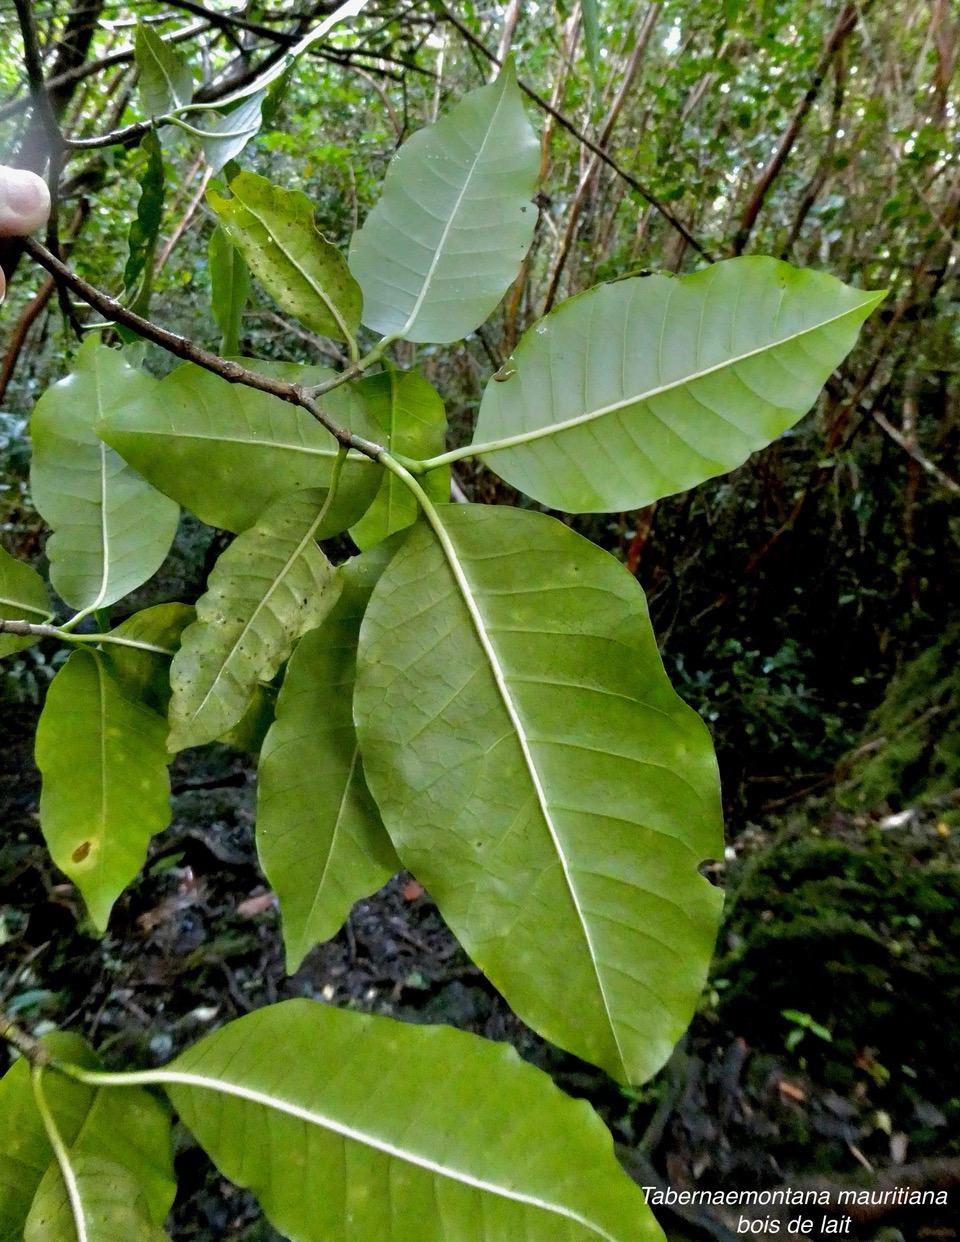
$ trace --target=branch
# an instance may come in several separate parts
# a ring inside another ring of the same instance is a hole
[[[540,108],[549,115],[581,144],[620,177],[638,193],[702,256],[709,262],[715,261],[715,257],[692,234],[686,227],[650,189],[629,173],[596,143],[574,125],[568,118],[522,80],[517,79],[520,89]],[[457,29],[463,38],[493,64],[500,65],[499,59],[453,14],[447,9],[442,0],[430,0],[431,4],[442,17]]]
[[[914,442],[900,431],[878,410],[871,410],[873,419],[898,446],[920,465],[923,470],[937,480],[944,489],[955,495],[960,495],[960,484],[924,455]]]
[[[9,1042],[32,1066],[46,1066],[51,1064],[52,1060],[51,1054],[46,1047],[4,1014],[0,1014],[0,1038]]]
[[[106,318],[122,324],[175,356],[208,370],[230,383],[239,383],[267,393],[304,409],[332,434],[340,444],[358,451],[377,461],[384,447],[358,436],[338,423],[318,404],[318,397],[360,375],[369,367],[379,360],[390,341],[386,338],[367,355],[325,383],[309,388],[263,375],[234,361],[224,359],[186,338],[159,326],[128,309],[119,302],[91,285],[53,255],[32,237],[25,242],[26,251],[50,273]]]
[[[813,77],[775,151],[752,192],[731,247],[731,253],[735,256],[742,254],[771,187],[787,159],[800,133],[807,116],[818,95],[833,60],[845,40],[856,26],[862,10],[854,0],[850,0],[844,7],[831,30],[814,70]],[[862,6],[863,13],[869,8],[871,0]]]

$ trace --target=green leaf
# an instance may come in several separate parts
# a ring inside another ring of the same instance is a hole
[[[352,715],[357,645],[361,620],[374,585],[396,546],[395,539],[347,563],[337,572],[343,583],[342,595],[322,626],[303,636],[288,665],[277,705],[277,717],[265,740],[258,767],[257,847],[261,865],[280,902],[288,973],[294,973],[311,947],[336,935],[356,901],[372,893],[401,868],[363,776]]]
[[[616,1164],[609,1133],[587,1104],[562,1095],[546,1075],[521,1061],[514,1049],[448,1028],[407,1025],[385,1018],[341,1011],[310,1000],[291,1000],[243,1017],[200,1041],[161,1073],[180,1117],[228,1178],[252,1190],[276,1228],[298,1242],[451,1242],[454,1238],[472,1242],[592,1242],[662,1242],[662,1236],[639,1190]]]
[[[128,256],[123,279],[125,294],[133,311],[144,316],[148,315],[156,245],[162,220],[165,183],[165,177],[161,146],[155,132],[149,132],[141,144],[147,155],[147,162],[140,181],[141,189],[136,218],[129,229]]]
[[[100,429],[103,438],[148,480],[209,524],[237,532],[247,529],[273,499],[299,488],[328,486],[339,447],[334,437],[305,411],[268,394],[240,384],[234,385],[193,364],[184,364],[159,382],[143,399],[107,410]],[[328,530],[343,530],[357,521],[375,497],[383,469],[370,459],[353,453],[343,467],[335,506],[328,515]],[[364,436],[376,436],[362,403],[348,385],[326,394],[323,405],[338,421]],[[324,368],[242,360],[261,373],[309,386],[331,377]]]
[[[386,435],[386,445],[393,453],[417,459],[425,459],[444,452],[447,423],[443,402],[436,390],[415,371],[399,373],[390,367],[382,373],[362,379],[356,386],[375,422]],[[371,547],[391,534],[412,524],[418,515],[419,506],[410,489],[394,474],[388,471],[384,474],[379,491],[371,507],[349,533],[361,551]],[[425,475],[422,485],[430,498],[440,504],[450,499],[450,469],[442,467]]]
[[[140,701],[162,716],[166,716],[171,692],[169,674],[170,660],[179,647],[184,629],[196,619],[195,607],[176,602],[152,606],[134,614],[112,630],[110,636],[122,637],[165,649],[170,655],[117,645],[105,645],[104,658],[123,689],[125,697],[133,701]]]
[[[587,59],[592,75],[596,75],[599,63],[600,38],[599,21],[599,0],[582,0],[581,7]]]
[[[150,1218],[148,1203],[142,1187],[126,1167],[105,1159],[99,1154],[82,1154],[70,1159],[79,1203],[78,1211],[86,1242],[169,1242],[168,1234]],[[23,1242],[77,1242],[80,1225],[58,1165],[54,1162],[46,1171],[30,1210],[23,1235]]]
[[[249,707],[258,682],[272,679],[302,633],[319,625],[338,598],[340,585],[330,564],[315,542],[328,533],[319,526],[325,493],[309,489],[278,500],[222,554],[208,579],[207,591],[197,603],[197,620],[184,631],[181,646],[171,666],[170,748],[175,751],[214,740],[240,721]]]
[[[152,1220],[161,1224],[172,1204],[176,1186],[172,1165],[172,1143],[169,1111],[163,1102],[141,1088],[97,1089],[53,1073],[43,1077],[48,1102],[66,1146],[76,1153],[99,1154],[130,1169],[145,1190]],[[0,1242],[22,1242],[24,1226],[30,1206],[46,1172],[55,1161],[33,1096],[28,1063],[21,1058],[0,1080]],[[87,1069],[99,1069],[98,1059],[80,1035],[56,1032],[44,1037],[42,1042],[56,1057]]]
[[[476,453],[506,481],[545,505],[575,513],[632,510],[731,470],[798,421],[814,402],[822,385],[854,345],[860,325],[885,295],[856,290],[821,272],[802,271],[770,258],[745,257],[728,260],[679,280],[657,275],[614,282],[570,299],[527,332],[514,353],[509,381],[487,385],[473,442]]]
[[[126,362],[121,352],[103,346],[91,335],[77,354],[72,373],[46,391],[37,403],[31,421],[33,452],[30,478],[34,504],[54,532],[47,544],[52,585],[70,606],[87,611],[107,607],[148,580],[164,561],[175,534],[179,517],[177,505],[157,491],[97,437],[97,422],[141,399],[150,399],[158,383]]]
[[[167,827],[170,817],[165,720],[137,700],[129,698],[102,654],[88,650],[76,650],[51,682],[36,732],[36,760],[43,778],[40,805],[41,828],[54,862],[75,882],[83,895],[91,918],[97,929],[105,929],[114,900],[143,865],[150,837]]]
[[[242,718],[217,740],[238,750],[258,755],[275,717],[277,692],[273,685],[269,686],[257,683],[250,702]]]
[[[139,87],[141,99],[145,110],[150,116],[159,116],[189,104],[193,91],[192,73],[186,56],[160,37],[149,27],[138,21],[135,36],[134,56],[140,72]]]
[[[49,606],[46,587],[42,579],[31,567],[16,559],[0,546],[0,620],[22,620],[35,624],[46,624],[52,619],[53,614]],[[0,634],[0,658],[31,646],[37,639],[29,636],[23,637],[7,634]]]
[[[362,296],[341,252],[321,234],[315,223],[313,202],[302,192],[271,185],[268,180],[251,172],[242,172],[230,182],[230,199],[208,190],[208,198],[230,240],[240,249],[248,265],[279,305],[317,334],[351,342],[360,324]]]
[[[424,522],[416,526],[376,586],[360,632],[355,713],[366,777],[401,860],[427,887],[454,933],[519,1016],[547,1038],[628,1082],[643,1082],[663,1064],[693,1015],[710,962],[722,897],[697,871],[702,860],[723,856],[719,786],[712,745],[704,724],[674,693],[663,670],[640,586],[619,562],[556,520],[531,511],[451,504],[437,509],[437,532]]]
[[[208,257],[211,287],[211,309],[222,334],[220,353],[225,356],[239,355],[243,314],[248,300],[250,283],[248,269],[241,254],[230,241],[223,227],[218,225],[211,236],[208,251]]]
[[[247,97],[228,113],[212,113],[213,121],[202,121],[197,128],[202,129],[205,135],[200,141],[204,155],[213,173],[218,173],[229,161],[237,158],[249,142],[258,133],[262,123],[262,108],[267,96],[267,89],[260,89]]]
[[[465,337],[490,315],[515,277],[532,242],[536,213],[530,201],[536,189],[540,160],[539,144],[524,112],[512,62],[508,61],[496,82],[469,93],[446,117],[413,135],[400,149],[388,169],[381,198],[352,242],[349,265],[363,292],[365,325],[382,333],[418,342],[451,342]]]

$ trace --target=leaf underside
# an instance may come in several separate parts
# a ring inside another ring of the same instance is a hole
[[[228,236],[242,253],[251,271],[285,311],[294,315],[312,331],[339,340],[349,340],[359,328],[362,296],[340,251],[320,233],[315,223],[313,203],[300,191],[284,189],[255,174],[243,171],[230,182],[230,199],[211,192],[208,197]]]
[[[470,93],[447,116],[413,135],[400,149],[388,169],[381,197],[351,244],[350,267],[364,294],[363,323],[379,332],[417,342],[450,342],[464,338],[490,315],[517,274],[533,238],[536,212],[530,201],[535,191],[540,161],[539,144],[525,116],[514,69],[509,63],[495,83]]]
[[[41,577],[31,567],[16,559],[0,546],[0,620],[24,620],[33,624],[43,624],[49,622],[53,614],[49,606],[46,588]],[[19,651],[38,641],[35,637],[0,634],[0,658]]]
[[[376,586],[361,632],[355,712],[366,776],[402,862],[426,885],[458,939],[520,1017],[546,1037],[625,1081],[642,1082],[663,1064],[691,1017],[706,978],[722,897],[698,872],[699,863],[723,853],[719,787],[712,745],[704,724],[673,692],[661,664],[640,586],[615,559],[552,518],[528,511],[478,506],[442,506],[436,511],[447,549],[424,521],[414,529]]]
[[[485,462],[506,481],[543,504],[573,513],[633,510],[733,469],[798,421],[813,404],[824,382],[853,347],[860,325],[885,294],[858,291],[823,273],[799,270],[770,258],[746,257],[724,261],[680,280],[658,275],[612,282],[572,298],[525,333],[511,361],[511,378],[486,386],[473,442]],[[504,440],[512,445],[484,452]]]
[[[401,373],[391,369],[359,381],[356,388],[373,419],[384,434],[386,446],[395,454],[422,460],[444,452],[447,420],[441,396],[417,371]],[[375,500],[358,524],[351,528],[350,535],[362,551],[415,522],[419,510],[417,500],[408,487],[393,472],[385,471]],[[428,473],[420,482],[430,499],[437,503],[444,503],[450,500],[450,467],[442,467]]]
[[[325,492],[311,489],[291,494],[274,503],[226,549],[209,575],[206,593],[197,601],[197,620],[183,632],[181,644],[171,666],[170,746],[173,751],[215,740],[240,721],[250,705],[259,681],[270,682],[302,633],[317,626],[336,601],[340,585],[329,562],[316,543]]]
[[[395,548],[393,540],[349,562],[337,572],[344,586],[337,604],[321,626],[302,637],[289,663],[278,701],[276,719],[265,740],[258,765],[257,847],[261,866],[280,903],[288,973],[296,970],[311,947],[336,935],[356,901],[373,893],[401,867],[364,780],[352,714],[356,653],[361,619],[376,581]]]
[[[96,435],[99,421],[131,403],[150,398],[158,382],[128,364],[120,351],[109,349],[90,336],[78,353],[71,375],[49,388],[38,402],[31,420],[32,442],[31,489],[35,506],[54,532],[47,544],[52,585],[71,607],[86,609],[107,607],[144,583],[160,567],[174,538],[180,513],[176,503],[153,487]]]
[[[53,860],[80,889],[95,927],[105,929],[114,900],[142,867],[151,837],[168,826],[170,815],[165,720],[138,701],[128,697],[104,656],[89,650],[76,650],[51,683],[36,732],[36,761],[43,777],[40,804],[40,825]]]
[[[305,411],[271,395],[240,384],[234,385],[188,362],[163,378],[145,399],[108,412],[100,428],[103,438],[149,481],[211,525],[237,532],[247,529],[272,500],[300,488],[328,487],[339,447],[334,437]],[[343,530],[358,521],[376,495],[383,469],[366,457],[351,454],[343,468],[336,502],[328,517],[328,530]],[[342,424],[372,439],[376,434],[359,399],[344,386],[324,396],[325,408]],[[259,373],[305,385],[320,383],[332,374],[322,368],[242,359]]]
[[[640,1191],[616,1164],[609,1133],[587,1104],[563,1096],[546,1075],[522,1062],[512,1048],[444,1027],[413,1026],[378,1017],[340,1011],[313,1001],[291,1000],[243,1017],[202,1040],[168,1067],[169,1075],[191,1079],[166,1087],[179,1115],[226,1176],[253,1191],[272,1223],[294,1242],[575,1242],[663,1242]]]
[[[168,1236],[162,1227],[151,1219],[147,1202],[137,1178],[124,1166],[102,1158],[100,1154],[82,1153],[71,1160],[79,1201],[79,1211],[87,1242],[169,1242]],[[77,1242],[79,1226],[59,1167],[54,1163],[49,1166],[41,1182],[25,1224],[22,1242]]]

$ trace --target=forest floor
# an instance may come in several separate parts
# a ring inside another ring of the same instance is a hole
[[[300,995],[415,1022],[446,1022],[513,1045],[569,1093],[589,1099],[609,1124],[625,1167],[641,1184],[665,1189],[760,1190],[784,1186],[837,1192],[848,1187],[946,1189],[952,1207],[822,1207],[803,1214],[833,1220],[846,1238],[949,1242],[960,1237],[960,836],[935,806],[896,817],[853,817],[817,802],[775,831],[748,828],[737,835],[713,878],[729,889],[728,908],[712,979],[692,1029],[659,1078],[641,1090],[623,1089],[592,1067],[546,1044],[520,1023],[451,937],[429,896],[413,878],[401,874],[356,908],[337,938],[315,949],[292,978],[284,974],[277,906],[258,873],[252,839],[255,783],[249,757],[220,746],[183,754],[173,763],[173,826],[153,843],[144,876],[121,898],[104,939],[88,934],[77,893],[51,865],[39,835],[29,721],[6,707],[0,770],[0,998],[31,1029],[63,1027],[85,1034],[109,1066],[159,1065],[214,1026],[264,1004]],[[276,1238],[247,1196],[224,1181],[183,1133],[177,1156],[180,1190],[171,1223],[174,1240],[266,1242]],[[766,1220],[765,1237],[799,1213],[761,1205],[657,1209],[671,1238],[735,1239],[746,1217]]]

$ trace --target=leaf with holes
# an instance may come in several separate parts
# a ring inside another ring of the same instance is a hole
[[[401,867],[364,780],[352,715],[357,643],[362,616],[374,586],[396,546],[394,539],[346,563],[338,572],[344,590],[324,624],[302,637],[287,667],[277,706],[277,717],[266,738],[258,766],[257,848],[262,868],[280,903],[288,973],[294,973],[312,946],[337,934],[355,901],[374,892]]]
[[[46,1075],[44,1081],[48,1103],[68,1151],[76,1155],[99,1155],[126,1168],[134,1176],[145,1194],[149,1216],[157,1225],[163,1222],[172,1204],[176,1185],[172,1164],[172,1134],[169,1110],[163,1101],[141,1088],[113,1089],[91,1087],[63,1076]],[[46,1172],[57,1165],[35,1102],[27,1060],[18,1060],[0,1080],[0,1242],[22,1242],[27,1214]],[[53,1055],[86,1069],[99,1069],[98,1059],[80,1035],[56,1032],[43,1037],[43,1043]]]
[[[177,750],[215,740],[240,721],[249,707],[258,682],[272,679],[302,634],[320,624],[338,598],[341,583],[315,541],[329,534],[320,522],[325,493],[310,489],[279,499],[222,554],[208,579],[207,590],[197,603],[197,620],[183,632],[181,646],[171,665],[170,748]]]
[[[21,620],[33,624],[46,624],[54,616],[49,606],[46,587],[42,579],[31,567],[16,559],[0,547],[0,620]],[[38,640],[34,637],[0,634],[0,658],[29,647]]]
[[[365,402],[372,417],[385,436],[385,443],[392,453],[416,459],[425,459],[444,452],[447,424],[443,401],[433,387],[415,371],[400,373],[390,367],[382,373],[359,381],[355,389]],[[408,487],[392,472],[386,471],[378,493],[369,510],[350,531],[351,537],[362,551],[415,522],[419,509],[416,499]],[[421,482],[432,501],[442,503],[450,499],[449,467],[442,467],[427,474]]]
[[[135,60],[140,73],[139,90],[145,111],[151,116],[159,116],[189,104],[193,91],[192,73],[187,57],[168,42],[164,40],[148,26],[137,21],[134,45]]]
[[[771,258],[748,257],[729,260],[677,280],[658,275],[613,282],[570,299],[526,333],[511,360],[509,380],[486,386],[474,438],[474,451],[507,482],[549,507],[577,513],[630,510],[731,470],[790,427],[811,407],[825,381],[854,345],[861,323],[886,295],[849,288],[825,273],[799,270]]]
[[[34,504],[54,532],[47,544],[52,585],[70,606],[87,611],[107,607],[144,583],[160,567],[173,541],[180,513],[175,502],[155,489],[97,436],[98,421],[143,399],[150,399],[158,383],[126,362],[121,352],[102,346],[93,335],[85,341],[76,358],[72,373],[43,393],[30,420],[33,449],[30,478]]]
[[[208,250],[208,260],[211,288],[211,310],[222,334],[220,353],[225,356],[239,355],[243,315],[249,296],[249,272],[241,254],[230,241],[224,229],[218,225],[211,235]]]
[[[531,203],[539,174],[540,148],[524,111],[512,62],[508,62],[495,83],[469,93],[446,117],[413,135],[400,149],[388,169],[381,198],[353,239],[349,265],[364,294],[363,323],[379,332],[417,342],[451,342],[467,336],[491,314],[517,274],[533,239],[536,212]]]
[[[156,1076],[164,1081],[178,1114],[225,1175],[253,1192],[277,1229],[300,1242],[447,1242],[451,1239],[488,1242],[522,1238],[530,1242],[662,1242],[662,1235],[638,1188],[617,1165],[608,1130],[585,1102],[568,1098],[542,1072],[521,1061],[514,1049],[442,1026],[412,1026],[381,1017],[346,1012],[309,1000],[291,1000],[240,1018],[200,1041]]]
[[[723,852],[718,776],[712,745],[704,724],[673,692],[660,661],[642,590],[619,562],[556,520],[530,511],[449,504],[438,508],[435,529],[422,520],[380,577],[364,619],[359,647],[355,714],[365,774],[400,858],[427,888],[464,947],[520,1017],[547,1038],[625,1082],[643,1082],[664,1063],[693,1014],[707,974],[722,897],[698,872],[698,864]]]
[[[82,892],[92,921],[99,930],[105,929],[114,901],[142,867],[151,837],[168,826],[170,815],[165,720],[126,692],[101,653],[77,649],[51,682],[36,733],[36,761],[43,777],[40,804],[40,825],[52,858]]]
[[[360,324],[362,296],[341,252],[321,234],[315,223],[314,206],[303,192],[282,188],[253,173],[243,171],[230,182],[231,197],[226,198],[211,190],[207,196],[230,240],[239,248],[249,267],[280,306],[318,334],[346,341],[352,340]]]
[[[193,364],[184,364],[162,380],[140,400],[106,410],[99,433],[144,477],[207,523],[237,532],[247,529],[271,501],[298,488],[328,487],[339,447],[334,437],[304,410],[245,385],[235,385]],[[344,466],[335,503],[325,525],[332,534],[357,522],[378,492],[383,468],[366,457],[351,453]],[[356,432],[372,439],[378,433],[350,385],[335,389],[324,397],[324,406],[333,417]],[[260,373],[302,385],[318,384],[332,375],[324,368],[243,360]]]

